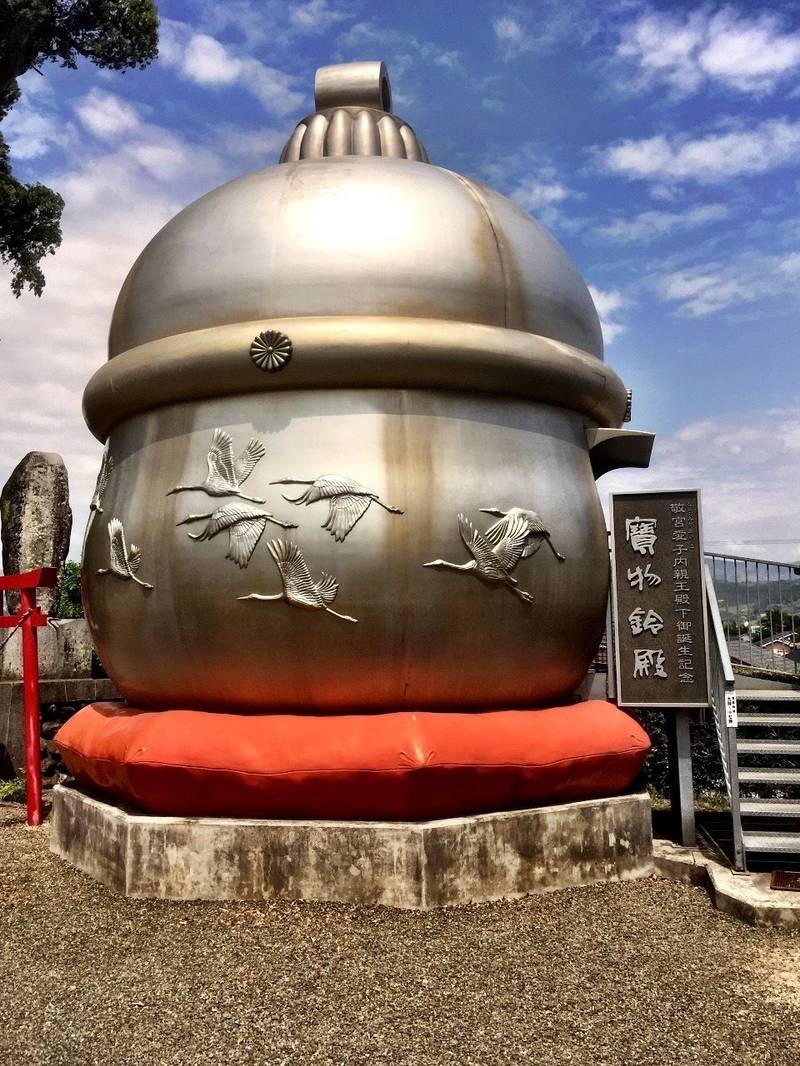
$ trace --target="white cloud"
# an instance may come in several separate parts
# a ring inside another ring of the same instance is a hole
[[[238,169],[244,170],[258,168],[277,161],[289,135],[286,130],[269,127],[248,128],[231,125],[220,125],[215,128],[216,146],[221,155],[235,163]]]
[[[797,160],[800,156],[800,121],[793,122],[785,119],[770,119],[751,129],[733,130],[697,138],[657,136],[638,140],[630,139],[605,149],[600,156],[601,163],[608,171],[632,178],[666,183],[678,181],[717,182],[743,175],[761,174]]]
[[[791,253],[778,262],[778,267],[781,272],[789,278],[795,280],[800,280],[800,253]]]
[[[0,356],[3,366],[3,417],[0,421],[0,486],[23,455],[32,450],[60,452],[68,465],[74,521],[71,554],[78,557],[94,481],[99,464],[100,446],[86,430],[81,413],[82,391],[94,371],[105,361],[108,327],[115,300],[127,272],[146,243],[183,205],[240,171],[248,146],[237,142],[247,132],[225,128],[209,131],[209,146],[186,141],[167,129],[143,123],[120,130],[111,144],[90,141],[88,134],[72,145],[68,161],[61,170],[41,177],[64,195],[63,242],[58,252],[43,262],[47,283],[41,300],[26,293],[17,301],[10,293],[7,270],[0,271]],[[265,141],[275,137],[275,131],[264,130]]]
[[[570,191],[553,177],[554,172],[548,167],[537,176],[529,175],[520,179],[512,189],[510,195],[512,199],[546,225],[551,227],[556,225],[560,216],[559,205],[570,196]]]
[[[305,100],[305,94],[295,90],[296,79],[250,56],[237,55],[215,38],[204,33],[197,33],[186,23],[165,19],[161,21],[160,38],[160,61],[176,70],[179,75],[199,85],[212,88],[237,87],[253,94],[269,112],[282,116],[298,110]]]
[[[34,94],[29,92],[26,84],[22,99],[16,104],[3,121],[3,135],[9,146],[13,160],[25,161],[41,158],[57,147],[63,147],[70,138],[71,130],[51,109],[51,103],[43,101],[41,107]]]
[[[587,43],[602,29],[604,19],[596,0],[571,0],[570,4],[561,0],[537,0],[535,13],[530,10],[533,5],[518,4],[507,7],[503,13],[492,19],[492,27],[500,56],[506,61],[528,54],[545,54],[567,39],[573,50]]]
[[[659,278],[658,289],[664,299],[678,304],[682,313],[690,317],[704,317],[736,303],[757,299],[758,293],[753,287],[743,283],[735,277],[727,277],[722,273],[705,273],[702,268],[690,271],[669,273]]]
[[[339,22],[349,19],[350,15],[348,11],[337,9],[326,0],[307,0],[307,2],[294,5],[289,8],[289,22],[291,27],[307,34],[316,34],[323,33]]]
[[[265,109],[279,116],[283,116],[294,113],[304,105],[308,106],[312,102],[308,93],[295,91],[291,86],[295,84],[295,79],[254,59],[246,59],[242,63],[241,85],[246,88],[261,102]]]
[[[475,168],[485,182],[503,192],[548,227],[554,227],[561,219],[561,208],[566,200],[582,199],[583,195],[565,184],[560,175],[558,168],[547,161],[540,144],[531,142],[520,146],[513,152],[500,154],[494,153],[488,154]]]
[[[428,84],[433,84],[434,67],[443,66],[451,70],[465,71],[461,54],[455,50],[444,50],[432,41],[417,37],[404,31],[390,28],[374,19],[352,24],[337,40],[341,50],[339,58],[343,61],[362,56],[380,57],[386,62],[392,83],[393,106],[396,111],[398,107],[407,107],[414,101],[414,96],[408,92],[399,91],[409,71],[414,70],[415,74],[413,81],[416,91],[425,93]]]
[[[800,423],[784,425],[778,434],[778,438],[781,442],[785,450],[800,453]]]
[[[690,423],[670,434],[657,435],[650,469],[645,471],[616,471],[602,478],[601,498],[609,491],[635,491],[661,488],[700,487],[702,494],[705,544],[708,550],[790,561],[800,559],[800,451],[800,403],[774,409],[753,409],[724,414]],[[776,545],[770,540],[790,540],[788,544]]]
[[[525,52],[532,51],[536,46],[535,38],[529,34],[517,18],[508,13],[495,19],[492,25],[499,48],[504,58],[513,58]]]
[[[190,154],[178,139],[165,134],[162,144],[156,139],[144,140],[130,146],[129,153],[144,171],[159,182],[170,182],[179,177],[190,162]]]
[[[84,127],[97,137],[105,139],[111,139],[135,129],[141,124],[137,109],[119,96],[94,88],[74,105],[77,116]]]
[[[797,296],[797,281],[800,276],[800,253],[791,253],[780,256],[770,256],[748,251],[732,259],[701,264],[685,269],[661,273],[655,277],[655,290],[664,300],[676,304],[679,313],[688,317],[699,318],[730,308],[763,300],[771,300],[785,293]]]
[[[287,54],[289,49],[297,50],[305,38],[320,35],[353,18],[353,4],[349,2],[340,3],[335,0],[306,0],[290,3],[285,0],[213,0],[193,0],[192,8],[196,16],[195,30],[215,36],[222,36],[244,41],[249,54]]]
[[[601,321],[601,326],[605,343],[610,345],[625,330],[625,326],[615,319],[625,303],[625,299],[618,290],[603,290],[589,284],[589,290]]]
[[[772,12],[753,15],[727,6],[715,11],[711,7],[685,12],[660,12],[649,9],[624,29],[617,55],[636,64],[644,84],[663,81],[680,94],[693,93],[709,83],[746,93],[765,93],[774,91],[780,83],[800,70],[800,32],[786,32],[782,20]]]
[[[533,212],[545,207],[562,202],[569,194],[567,190],[562,184],[555,182],[541,181],[530,177],[522,180],[512,193],[512,198],[527,210]]]
[[[672,212],[651,210],[640,213],[630,218],[619,218],[596,228],[595,233],[604,239],[628,242],[652,240],[677,230],[682,231],[725,219],[729,216],[730,210],[725,204],[709,204],[697,206],[681,212]]]
[[[180,61],[180,69],[190,79],[200,85],[228,85],[234,82],[240,77],[242,70],[242,62],[231,54],[218,40],[205,34],[195,34],[189,39]]]

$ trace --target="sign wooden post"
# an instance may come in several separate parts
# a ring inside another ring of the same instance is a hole
[[[641,493],[611,494],[611,535],[615,665],[617,702],[622,707],[662,708],[672,710],[666,721],[670,742],[670,788],[673,810],[680,813],[680,834],[683,844],[694,844],[694,811],[690,743],[690,709],[709,706],[709,666],[700,497],[699,490],[667,490]]]

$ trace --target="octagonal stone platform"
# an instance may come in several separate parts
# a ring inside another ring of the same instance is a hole
[[[650,800],[644,793],[532,809],[416,823],[299,821],[161,817],[132,812],[61,785],[54,790],[50,848],[54,853],[97,880],[127,896],[175,899],[328,901],[422,909],[523,896],[532,893],[647,876],[653,872]]]

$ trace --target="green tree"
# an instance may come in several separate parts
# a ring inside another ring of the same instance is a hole
[[[74,69],[80,56],[100,67],[117,70],[146,67],[157,55],[158,16],[153,0],[0,0],[0,123],[20,96],[16,79],[32,68],[38,70],[44,63],[51,62]],[[61,240],[60,220],[64,202],[58,193],[39,183],[25,184],[13,177],[7,146],[0,133],[0,260],[12,267],[12,291],[18,297],[26,287],[40,296],[46,283],[39,263],[45,255],[54,253]]]
[[[80,567],[78,563],[73,561],[68,561],[65,565],[58,591],[58,600],[56,613],[59,618],[79,618],[84,616],[81,596]]]
[[[789,607],[770,606],[760,617],[756,624],[758,640],[762,644],[770,640],[782,633],[789,632],[800,633],[800,613],[797,608]]]

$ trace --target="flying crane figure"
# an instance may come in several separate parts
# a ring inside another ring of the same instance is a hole
[[[268,543],[268,549],[278,567],[283,585],[283,590],[280,594],[266,595],[255,593],[237,598],[241,600],[276,601],[284,599],[293,606],[308,610],[323,610],[339,618],[352,623],[357,623],[358,619],[334,611],[329,605],[335,600],[339,586],[334,578],[323,571],[319,582],[314,582],[299,547],[291,541],[274,540]]]
[[[328,530],[337,541],[343,541],[374,502],[390,513],[403,515],[403,511],[384,502],[376,494],[351,478],[330,473],[311,480],[284,478],[271,482],[271,484],[294,484],[311,486],[298,497],[292,498],[284,495],[284,499],[291,503],[307,505],[325,499],[329,500],[329,509],[327,518],[322,528]]]
[[[228,530],[228,551],[225,557],[232,560],[241,568],[246,568],[268,521],[285,529],[297,528],[296,524],[283,522],[267,512],[262,511],[243,503],[229,503],[210,513],[190,514],[175,525],[181,525],[196,521],[207,520],[205,528],[198,533],[187,533],[190,538],[199,541],[209,540],[224,530]]]
[[[110,546],[110,567],[96,570],[98,575],[106,575],[111,574],[124,580],[131,580],[148,590],[152,590],[154,586],[141,580],[136,576],[141,562],[141,550],[131,542],[129,550],[125,542],[123,526],[119,519],[113,517],[109,522],[108,527]]]
[[[254,503],[265,503],[263,499],[246,495],[239,488],[249,477],[257,463],[267,453],[263,443],[252,437],[243,452],[234,459],[231,435],[217,427],[213,432],[211,448],[207,456],[208,473],[204,483],[196,485],[179,485],[170,490],[167,496],[183,491],[200,490],[213,497],[236,496]]]
[[[566,557],[555,549],[550,539],[550,534],[536,511],[515,507],[505,511],[498,508],[480,508],[481,512],[496,516],[500,519],[488,528],[485,533],[486,538],[493,544],[499,543],[508,533],[511,527],[519,521],[524,522],[527,528],[526,543],[522,553],[522,558],[527,558],[535,554],[541,546],[545,542],[558,560],[563,563]]]
[[[107,447],[104,451],[99,471],[93,496],[89,506],[90,512],[103,513],[102,500],[109,480],[114,468],[114,461]]]
[[[463,564],[457,564],[441,559],[422,564],[427,567],[440,568],[473,573],[484,581],[504,584],[526,603],[533,603],[533,595],[518,588],[517,580],[511,575],[513,570],[523,555],[529,533],[526,522],[518,516],[509,522],[509,527],[504,536],[494,544],[479,532],[463,514],[458,514],[459,533],[473,560]]]

